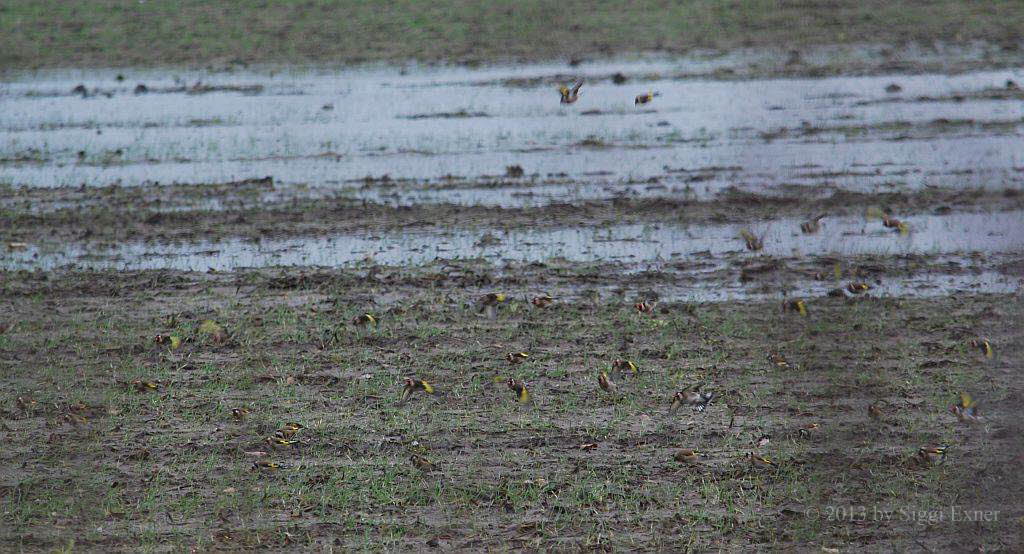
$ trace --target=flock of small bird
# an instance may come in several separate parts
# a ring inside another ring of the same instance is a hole
[[[672,414],[682,407],[686,406],[702,414],[716,397],[716,393],[702,391],[704,384],[698,383],[683,388],[673,395],[668,411]],[[976,402],[965,392],[949,410],[962,422],[975,423],[982,421]],[[273,448],[290,448],[298,442],[293,436],[303,428],[299,423],[288,423],[265,441]],[[924,446],[909,460],[912,465],[925,466],[944,461],[948,446]],[[508,298],[503,292],[493,292],[481,296],[477,301],[478,313],[493,319]],[[435,387],[425,380],[406,376],[398,405],[405,405],[417,391],[434,396]],[[522,404],[530,403],[532,399],[525,381],[510,376],[505,382],[515,401]],[[871,289],[870,284],[853,281],[845,287],[829,291],[828,296],[859,295]],[[581,80],[571,86],[558,86],[562,104],[573,104],[580,98]],[[596,380],[600,389],[613,396],[618,396],[618,386],[608,371],[600,371]],[[637,375],[640,369],[633,360],[616,359],[611,364],[612,373]],[[363,330],[375,328],[378,323],[377,318],[368,312],[355,316],[351,321],[352,325]],[[883,226],[905,235],[910,231],[908,225],[884,213],[879,213]],[[680,449],[673,458],[680,463],[692,464],[700,462],[702,454],[695,449]],[[748,230],[741,230],[741,237],[749,251],[761,251],[765,241]],[[749,451],[746,457],[754,468],[778,468],[777,463],[764,456]],[[787,299],[782,306],[783,311],[807,315],[807,303],[802,299]],[[805,235],[820,232],[822,221],[828,214],[821,214],[799,225]],[[420,454],[413,454],[409,461],[417,468],[426,471],[433,470],[436,465]],[[988,339],[979,338],[969,344],[990,359],[994,355]],[[546,294],[531,299],[530,303],[538,309],[548,309],[556,300],[551,296]],[[782,354],[772,351],[767,357],[770,364],[783,369],[792,367]],[[528,352],[510,352],[504,358],[512,365],[518,365],[530,359]],[[654,313],[654,302],[641,301],[634,304],[633,309],[642,316]],[[868,405],[867,412],[871,420],[884,421],[884,414],[880,404]],[[819,423],[808,423],[798,429],[799,436],[805,438],[821,427]],[[635,96],[635,105],[647,104],[660,94],[656,92],[648,92]],[[259,469],[277,469],[278,464],[261,460],[253,466]],[[232,413],[236,419],[242,420],[248,411],[236,408]],[[756,443],[759,448],[771,440],[768,436],[761,436]]]
[[[580,90],[584,83],[581,79],[575,83],[571,88],[564,85],[559,86],[558,90],[561,96],[560,101],[561,104],[574,104],[580,97]],[[636,96],[633,104],[638,105],[650,103],[656,97],[661,95],[657,92],[648,92]]]
[[[668,413],[672,414],[685,405],[700,414],[717,398],[716,393],[703,391],[704,384],[696,383],[681,389],[671,397]],[[600,389],[612,396],[618,396],[618,386],[612,378],[612,374],[636,376],[640,370],[635,361],[617,358],[611,364],[611,372],[602,370],[598,373],[597,382]],[[950,411],[962,422],[972,424],[983,421],[976,402],[969,394],[963,393],[957,403],[950,407]],[[948,446],[924,446],[919,449],[909,462],[911,466],[924,467],[944,461]],[[477,298],[477,312],[491,318],[496,317],[498,310],[509,298],[505,293],[493,292]],[[417,392],[434,395],[435,387],[423,379],[406,376],[398,405],[404,405]],[[516,403],[529,404],[532,400],[526,381],[510,376],[505,382]],[[673,457],[681,463],[692,464],[701,461],[702,453],[692,449],[681,449]],[[778,468],[775,461],[749,451],[747,458],[754,468]],[[377,326],[377,319],[371,314],[365,313],[352,318],[351,324],[363,330]],[[987,358],[993,358],[993,350],[990,342],[982,337],[970,341],[969,345]],[[766,358],[772,365],[784,369],[792,367],[781,353],[771,351]],[[531,299],[530,303],[538,309],[547,309],[556,301],[552,296],[545,294]],[[875,403],[867,406],[867,415],[872,420],[884,422],[885,416],[881,404]],[[789,300],[784,305],[784,310],[806,315],[807,309],[804,300]],[[632,308],[641,316],[654,314],[654,302],[639,301]],[[530,359],[528,352],[510,352],[504,358],[512,365],[518,365]],[[418,468],[427,470],[435,468],[434,464],[421,455],[415,453],[409,460]],[[819,423],[807,423],[797,430],[799,436],[805,439],[820,428]],[[847,289],[853,293],[863,292],[870,287],[861,283],[852,283]],[[771,437],[761,436],[755,444],[759,447],[768,444]],[[273,441],[278,441],[289,437],[275,437]]]

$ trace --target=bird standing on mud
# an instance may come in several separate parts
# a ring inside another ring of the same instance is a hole
[[[579,91],[583,84],[582,80],[574,85],[571,89],[563,85],[558,88],[561,95],[560,104],[571,104],[577,101],[579,97]]]
[[[516,401],[520,403],[527,403],[531,400],[525,384],[523,381],[511,378],[507,381],[508,388],[515,393]]]
[[[782,308],[783,312],[787,312],[794,311],[806,317],[807,313],[807,309],[805,301],[801,299],[791,299],[793,300],[783,301]]]
[[[505,359],[511,364],[514,365],[522,363],[529,358],[529,354],[525,352],[511,352],[506,355]]]
[[[775,463],[768,458],[763,456],[757,455],[752,452],[748,453],[748,459],[753,467],[760,468],[772,468],[777,467]]]
[[[990,342],[984,338],[978,338],[970,340],[969,345],[973,348],[977,349],[983,354],[985,358],[993,358],[994,352]]]
[[[647,92],[647,93],[636,96],[634,104],[637,105],[646,104],[652,101],[656,97],[660,96],[660,93],[656,92]]]
[[[547,294],[541,296],[537,296],[532,299],[531,302],[535,307],[543,309],[548,307],[554,302],[554,298]]]
[[[623,373],[628,372],[634,375],[637,375],[639,371],[638,366],[636,363],[630,360],[617,359],[612,362],[612,370]]]
[[[689,464],[693,464],[699,462],[700,454],[697,450],[689,449],[681,449],[674,456],[674,458],[677,462]]]
[[[617,386],[611,379],[606,372],[600,372],[598,379],[599,385],[601,389],[610,394],[616,394],[617,390]]]
[[[912,461],[918,465],[923,466],[929,466],[934,464],[937,462],[944,462],[945,460],[948,447],[944,446],[932,447],[920,447]]]
[[[498,306],[506,300],[506,295],[503,293],[488,293],[479,298],[479,303],[480,307],[477,313],[485,313],[488,318],[496,318]]]

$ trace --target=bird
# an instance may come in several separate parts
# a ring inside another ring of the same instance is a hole
[[[798,432],[801,437],[807,438],[813,433],[821,427],[818,423],[809,423],[799,428]]]
[[[68,413],[63,416],[63,418],[74,427],[88,423],[88,418],[79,414]]]
[[[282,467],[277,463],[273,462],[264,460],[259,460],[254,462],[252,468],[255,470],[259,470],[274,471]]]
[[[617,393],[617,386],[610,378],[606,372],[600,372],[598,379],[599,386],[605,391],[613,395]]]
[[[939,446],[937,447],[923,447],[919,448],[914,459],[917,463],[927,466],[932,465],[937,461],[940,462],[944,462],[945,460],[948,447],[944,446]]]
[[[994,352],[990,342],[984,338],[975,338],[970,341],[970,346],[977,349],[981,351],[985,358],[993,358]]]
[[[825,217],[826,214],[821,214],[810,220],[806,221],[801,224],[801,231],[806,234],[812,234],[817,233],[820,229],[820,220]]]
[[[517,402],[522,403],[526,403],[530,401],[530,396],[528,391],[524,382],[510,377],[507,381],[507,387],[515,393]]]
[[[855,294],[860,294],[865,292],[871,289],[871,286],[866,283],[860,282],[853,282],[848,284],[847,289],[850,293]]]
[[[291,448],[296,446],[300,442],[296,439],[289,439],[276,436],[266,437],[266,441],[273,449]]]
[[[893,229],[900,233],[901,235],[905,235],[909,233],[909,226],[905,223],[895,218],[893,218],[885,214],[882,219],[883,226],[887,228]]]
[[[299,432],[298,431],[304,428],[301,424],[295,423],[288,423],[281,428],[276,431],[274,436],[278,438],[289,439]]]
[[[612,370],[623,372],[628,371],[634,375],[638,374],[638,366],[635,362],[628,360],[621,359],[617,359],[612,362]]]
[[[675,460],[681,463],[691,464],[699,462],[700,458],[700,454],[697,450],[689,449],[680,449],[674,456]]]
[[[504,358],[512,365],[516,365],[522,363],[528,359],[529,354],[525,352],[509,352]]]
[[[356,316],[351,320],[351,324],[358,327],[364,327],[364,328],[376,325],[377,321],[373,315],[369,313],[365,313]]]
[[[428,394],[434,395],[434,389],[432,385],[425,380],[409,378],[405,378],[404,383],[404,387],[399,404],[404,404],[416,390],[421,390]]]
[[[553,302],[554,298],[547,294],[541,296],[537,296],[532,299],[531,302],[534,306],[541,309],[549,307]]]
[[[565,104],[571,104],[575,102],[579,99],[579,91],[583,84],[583,80],[579,80],[571,89],[563,85],[559,86],[558,89],[561,95],[560,103]]]
[[[760,468],[770,468],[777,467],[775,463],[768,458],[763,456],[757,455],[752,452],[748,453],[748,458],[750,461],[752,466]]]
[[[506,294],[498,292],[500,293],[489,293],[484,295],[480,297],[479,302],[482,306],[496,305],[505,302],[506,298]]]
[[[151,381],[135,380],[131,381],[131,383],[138,392],[144,392],[157,390],[160,386],[156,383]]]
[[[950,410],[961,422],[970,423],[979,423],[983,418],[978,414],[977,403],[968,393],[961,393],[959,403],[952,405]]]
[[[745,241],[746,248],[751,251],[759,251],[763,249],[764,244],[763,239],[756,236],[746,228],[740,231],[741,238]]]
[[[500,293],[489,293],[479,298],[478,302],[480,306],[478,313],[485,313],[490,318],[494,318],[497,313],[498,306],[506,300],[506,294],[498,292]]]
[[[782,307],[783,312],[795,311],[796,312],[803,316],[807,316],[807,311],[806,302],[801,299],[792,299],[783,302]]]
[[[876,402],[867,407],[867,410],[869,418],[878,421],[882,421],[883,417],[883,413],[881,409]]]
[[[670,413],[674,413],[682,405],[688,405],[698,412],[703,412],[707,406],[715,397],[715,393],[700,393],[701,384],[696,384],[679,391],[673,397],[673,401],[670,409]]]
[[[654,307],[654,303],[645,301],[641,301],[634,304],[634,308],[638,313],[643,314],[648,314],[653,313]]]
[[[420,455],[416,454],[412,454],[410,457],[410,461],[413,465],[413,466],[422,471],[431,471],[435,468],[435,464],[431,462],[426,458]]]
[[[233,418],[237,421],[243,421],[247,417],[250,412],[250,410],[246,408],[232,408],[232,414]]]
[[[635,98],[635,105],[646,104],[652,101],[656,97],[660,96],[660,93],[656,92],[646,92],[648,93],[637,95]]]
[[[766,356],[769,362],[777,367],[785,369],[789,369],[791,366],[782,354],[777,352],[771,352]]]

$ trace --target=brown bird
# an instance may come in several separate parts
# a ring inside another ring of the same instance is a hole
[[[399,404],[404,404],[416,390],[421,390],[428,394],[434,395],[434,389],[432,385],[425,380],[409,378],[405,378],[403,392]]]
[[[351,324],[358,327],[367,327],[371,326],[376,325],[376,318],[372,314],[368,313],[364,313],[354,317],[351,321]]]
[[[866,292],[871,289],[871,286],[866,283],[860,282],[853,282],[848,285],[847,288],[848,291],[853,294],[860,294]]]
[[[803,316],[807,316],[807,309],[805,301],[801,299],[792,299],[783,302],[782,307],[783,312],[787,312],[792,311],[796,312]]]
[[[583,84],[583,80],[579,80],[571,89],[563,85],[558,87],[561,96],[560,103],[565,104],[571,104],[577,101],[580,95],[579,92]]]
[[[530,396],[524,382],[510,377],[507,382],[508,388],[514,392],[517,402],[522,403],[526,403],[530,401]]]
[[[791,366],[782,354],[777,352],[770,352],[767,357],[769,362],[777,367],[784,369],[789,369]]]
[[[609,377],[606,372],[601,372],[598,378],[599,386],[605,391],[613,395],[617,393],[617,386]]]
[[[936,447],[922,447],[918,450],[914,460],[921,465],[928,466],[932,465],[937,462],[944,462],[945,460],[948,447],[944,446],[940,446]]]
[[[763,249],[764,244],[762,238],[756,236],[747,229],[744,229],[739,233],[745,242],[746,248],[751,251],[759,251]]]
[[[285,449],[292,448],[298,445],[299,441],[295,439],[288,439],[276,436],[266,437],[266,441],[273,449]]]
[[[691,449],[681,449],[674,456],[675,460],[681,463],[692,464],[699,462],[700,458],[700,454],[698,451]]]
[[[707,406],[715,397],[715,393],[700,393],[701,384],[697,384],[686,388],[676,393],[673,397],[673,401],[670,409],[670,413],[674,413],[683,405],[688,405],[698,412],[703,412]]]
[[[420,455],[416,454],[412,454],[410,457],[410,462],[418,469],[425,472],[431,471],[435,469],[435,464],[431,462],[426,458]]]
[[[868,406],[867,410],[869,418],[878,421],[883,421],[883,413],[881,409],[876,402]]]
[[[479,298],[478,303],[480,307],[479,308],[478,313],[485,313],[490,318],[494,318],[497,314],[498,306],[506,301],[506,295],[503,293],[488,293]]]
[[[133,380],[130,384],[139,392],[145,392],[158,390],[159,386],[156,382],[150,381],[137,380]]]
[[[635,105],[646,104],[652,101],[656,97],[660,96],[660,93],[656,92],[646,92],[648,93],[637,95],[635,98]]]
[[[654,303],[650,302],[642,301],[634,304],[634,308],[638,313],[643,314],[649,314],[653,313],[654,307]]]
[[[908,234],[909,230],[909,226],[905,223],[897,219],[891,217],[885,214],[882,219],[883,226],[887,228],[893,229],[903,235]]]
[[[232,411],[232,415],[234,419],[238,421],[242,421],[246,419],[251,410],[244,408],[233,408]]]
[[[628,371],[634,375],[638,374],[638,366],[635,362],[628,360],[621,359],[617,359],[612,362],[612,369],[615,371],[624,372]]]
[[[285,439],[289,439],[296,435],[300,430],[304,428],[301,424],[295,423],[287,423],[281,428],[275,431],[274,437]]]
[[[800,436],[805,438],[809,437],[812,433],[816,432],[820,427],[819,423],[809,423],[801,427],[800,427],[798,431]]]
[[[505,359],[512,365],[520,364],[527,360],[529,356],[529,354],[525,352],[511,352],[506,355]]]
[[[759,468],[772,468],[777,467],[776,464],[766,457],[760,456],[751,452],[747,454],[752,466]]]
[[[969,344],[973,348],[979,349],[985,358],[991,358],[994,356],[994,352],[990,342],[984,338],[976,338],[971,340]]]
[[[825,217],[826,214],[821,214],[814,218],[801,224],[801,231],[806,234],[812,234],[817,233],[820,229],[820,220]]]
[[[535,307],[543,309],[548,307],[554,302],[554,298],[546,294],[542,296],[537,296],[532,299],[531,302]]]

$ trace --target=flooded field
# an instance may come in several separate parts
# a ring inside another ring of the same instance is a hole
[[[479,258],[493,262],[610,261],[643,264],[707,254],[719,268],[744,255],[739,233],[746,228],[764,240],[763,256],[957,254],[1024,255],[1020,193],[1023,187],[1024,73],[1016,69],[937,74],[721,79],[741,63],[728,57],[716,60],[671,59],[583,64],[569,71],[558,65],[481,68],[367,68],[342,71],[284,70],[220,73],[150,71],[28,74],[0,86],[0,201],[10,225],[9,246],[0,263],[7,269],[84,268],[218,270],[270,266],[418,265],[440,259]],[[585,81],[578,103],[559,105],[556,84]],[[906,236],[880,226],[880,214],[895,209],[911,226]],[[803,236],[798,228],[818,210],[829,215],[820,233]],[[650,104],[634,104],[633,96],[650,91],[659,93]],[[614,208],[594,216],[608,200]]]
[[[0,435],[10,438],[0,475],[0,529],[0,550],[317,550],[728,551],[746,549],[1013,550],[1022,514],[1020,380],[1024,218],[1024,70],[973,57],[964,65],[921,50],[881,72],[874,52],[836,66],[835,53],[807,51],[787,59],[737,55],[482,67],[265,68],[214,72],[143,70],[19,73],[0,84],[0,362],[3,376]],[[957,506],[998,511],[1000,519],[986,526],[923,526],[917,521],[832,521],[823,511],[845,504],[928,512]],[[716,394],[699,409],[679,409],[677,390],[696,384]],[[955,416],[965,390],[981,400],[981,421]],[[584,80],[578,102],[560,105],[556,86]]]

